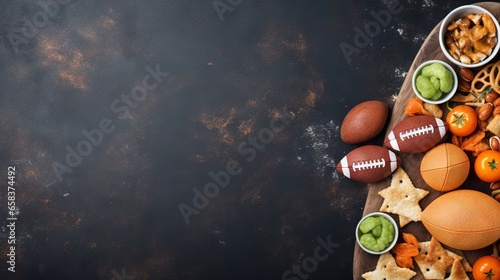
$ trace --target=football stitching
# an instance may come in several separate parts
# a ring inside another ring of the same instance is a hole
[[[367,161],[363,161],[355,162],[352,164],[352,168],[355,173],[357,170],[362,171],[368,169],[370,169],[385,168],[386,164],[386,162],[384,158],[380,158],[380,159],[371,160]]]
[[[412,129],[408,131],[400,132],[399,136],[400,140],[404,142],[406,137],[406,139],[408,139],[428,134],[434,134],[434,126],[432,125],[426,125],[428,126],[419,127]]]

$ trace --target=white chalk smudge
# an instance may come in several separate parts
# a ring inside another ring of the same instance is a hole
[[[390,96],[390,100],[393,104],[394,103],[397,101],[398,95],[396,94],[394,94]]]
[[[306,140],[306,145],[302,148],[298,149],[305,154],[301,155],[297,155],[297,159],[302,163],[312,164],[312,165],[316,174],[322,177],[330,173],[332,178],[336,181],[340,180],[337,172],[335,172],[336,163],[334,157],[328,154],[330,150],[336,148],[332,146],[337,142],[340,135],[340,126],[336,124],[332,121],[325,124],[313,125],[307,127],[303,136]]]
[[[32,165],[32,164],[31,160],[27,159],[11,159],[12,162],[17,165],[22,164],[27,164]]]
[[[431,0],[424,0],[422,4],[423,9],[424,8],[427,8],[436,6],[436,4]]]
[[[399,94],[400,93],[395,93],[391,95],[386,98],[386,103],[389,104],[393,104],[393,106],[396,102],[398,98]]]
[[[406,71],[402,68],[397,68],[393,71],[395,72],[395,77],[398,78],[405,78],[408,73],[407,71]]]
[[[418,34],[414,36],[413,42],[416,43],[421,43],[425,41],[427,37],[427,35],[423,34]]]
[[[57,183],[57,180],[55,180],[51,181],[51,182],[46,184],[45,187],[46,188],[50,187],[51,186],[56,183]]]

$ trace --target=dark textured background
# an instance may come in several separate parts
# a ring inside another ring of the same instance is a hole
[[[469,1],[400,1],[401,13],[393,14],[390,22],[348,61],[339,48],[340,43],[354,44],[355,28],[363,29],[374,20],[371,11],[379,12],[395,1],[180,1],[67,1],[43,22],[43,10],[36,0],[4,1],[0,2],[0,204],[0,279],[175,279],[281,279],[285,272],[314,254],[318,238],[329,239],[338,247],[308,275],[308,279],[351,279],[355,224],[361,216],[367,192],[366,186],[349,181],[335,172],[336,162],[355,147],[341,143],[338,130],[345,114],[354,104],[371,99],[382,100],[392,107],[408,68],[428,33],[452,9]],[[212,180],[208,173],[222,171],[231,160],[238,162],[242,173],[230,177],[230,183],[186,224],[178,208],[181,203],[192,206],[193,188],[200,190]],[[66,145],[75,148],[85,137],[81,131],[96,129],[105,117],[115,126],[77,167],[58,181],[51,165],[55,162],[65,163]],[[128,113],[117,114],[110,109],[114,101],[141,83],[149,67],[157,66],[170,74]],[[16,201],[18,213],[16,225],[16,273],[7,272],[7,166],[16,166]],[[294,115],[293,120],[247,162],[249,155],[238,151],[238,145],[249,145],[249,139],[268,128],[270,120],[281,117],[284,111]],[[23,27],[35,18],[41,22],[34,32],[12,44],[12,33],[21,36]],[[219,18],[213,3],[236,4]]]

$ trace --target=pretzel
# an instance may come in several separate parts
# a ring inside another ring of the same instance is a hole
[[[498,93],[500,89],[500,61],[497,61],[492,67],[490,74],[490,81],[492,89]]]
[[[495,64],[496,63],[491,63],[487,65],[477,73],[473,80],[471,84],[471,89],[476,93],[480,93],[484,91],[489,87],[492,86],[492,69]]]

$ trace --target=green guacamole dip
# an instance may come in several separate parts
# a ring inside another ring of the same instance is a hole
[[[386,218],[382,216],[370,216],[365,219],[360,223],[359,230],[359,240],[362,245],[366,248],[376,252],[379,252],[387,248],[394,238],[395,230],[393,224]]]

